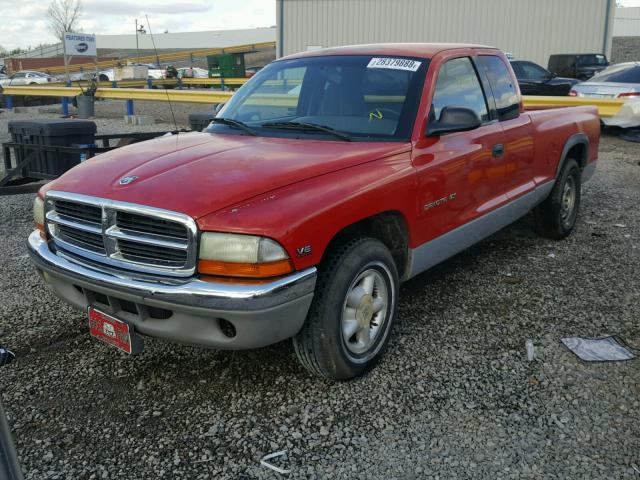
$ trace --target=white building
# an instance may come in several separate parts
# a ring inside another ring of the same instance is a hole
[[[170,33],[162,33],[154,32],[153,39],[149,33],[137,35],[139,49],[150,50],[154,49],[153,41],[155,41],[155,46],[158,50],[165,49],[196,49],[225,48],[242,45],[266,43],[275,41],[275,28],[261,28],[234,30]],[[98,49],[112,49],[116,50],[136,48],[136,34],[128,35],[96,35],[96,41]]]
[[[611,54],[612,36],[615,7],[615,0],[277,0],[277,55],[281,56],[314,48],[354,44],[386,42],[455,42],[491,45],[512,53],[518,58],[532,60],[546,66],[550,53],[600,53]]]
[[[259,28],[232,30],[168,33],[154,32],[153,39],[149,32],[137,35],[137,44],[135,34],[123,35],[96,35],[96,42],[99,53],[106,51],[135,50],[169,50],[178,49],[191,50],[221,48],[227,48],[244,45],[250,45],[275,42],[276,38],[276,30],[274,26],[267,28]],[[45,47],[39,47],[25,53],[14,56],[18,58],[44,58],[62,55],[62,44],[58,44]]]
[[[626,8],[617,8],[616,11],[613,33],[613,37],[640,37],[640,7],[628,7]],[[639,56],[640,58],[640,51]]]

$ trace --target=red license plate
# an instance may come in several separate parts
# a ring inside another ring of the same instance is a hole
[[[98,310],[89,305],[88,311],[90,334],[95,337],[129,354],[132,354],[132,335],[134,335],[128,324]]]

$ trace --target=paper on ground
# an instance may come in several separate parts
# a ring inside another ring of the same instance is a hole
[[[614,337],[609,337],[598,339],[594,339],[579,337],[566,337],[561,339],[562,343],[582,360],[587,362],[618,361],[630,360],[635,358],[635,354],[625,346],[620,344]]]

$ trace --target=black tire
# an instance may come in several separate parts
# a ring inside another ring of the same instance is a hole
[[[298,359],[310,373],[333,380],[347,380],[361,375],[374,366],[386,349],[396,316],[399,285],[398,272],[392,256],[384,244],[373,238],[359,237],[346,242],[333,250],[320,268],[313,301],[307,318],[300,332],[294,337],[293,342]],[[347,320],[351,325],[355,322],[359,330],[346,340],[343,334],[343,311],[348,308],[353,312],[353,319]],[[358,308],[349,308],[348,294],[358,290],[368,295],[360,297],[361,301]],[[360,334],[370,338],[370,345],[357,339]],[[371,294],[367,293],[365,284],[369,279],[371,283]],[[375,313],[381,298],[385,308]],[[358,348],[366,349],[359,353]]]
[[[534,214],[537,233],[546,238],[559,240],[568,236],[574,229],[579,211],[581,199],[581,171],[576,160],[569,158],[565,162],[552,191],[547,199],[534,209]],[[573,195],[567,192],[573,190]]]

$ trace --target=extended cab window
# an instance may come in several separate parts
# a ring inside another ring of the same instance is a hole
[[[451,59],[442,65],[437,78],[430,116],[432,120],[439,121],[442,108],[449,106],[460,106],[473,109],[483,121],[487,121],[489,117],[484,93],[475,70],[469,57]]]
[[[501,121],[516,118],[518,117],[520,108],[518,95],[512,77],[502,59],[496,56],[487,55],[478,57],[478,65],[483,70],[487,77],[495,100],[498,117]]]
[[[345,139],[356,141],[407,141],[411,135],[429,60],[424,58],[390,57],[371,55],[331,55],[276,61],[259,72],[237,92],[217,116],[242,122],[258,135],[335,140],[340,135]],[[209,127],[210,132],[241,133],[220,122]]]

